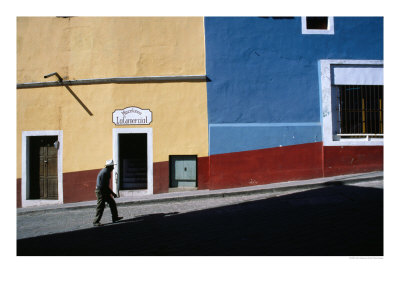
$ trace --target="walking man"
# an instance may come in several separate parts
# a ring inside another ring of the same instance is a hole
[[[114,223],[124,218],[123,217],[119,217],[115,200],[111,196],[118,197],[109,187],[109,183],[112,172],[114,168],[114,164],[113,160],[107,160],[104,168],[98,173],[96,184],[96,188],[95,192],[97,197],[97,202],[96,215],[92,225],[97,226],[103,225],[100,222],[100,221],[103,214],[106,202],[108,203],[111,211],[113,224]]]

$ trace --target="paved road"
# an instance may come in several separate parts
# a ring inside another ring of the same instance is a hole
[[[25,213],[17,216],[17,255],[213,255],[262,255],[285,256],[312,255],[379,256],[383,255],[383,182],[380,180],[349,185],[334,185],[312,190],[256,196],[201,199],[188,201],[119,206],[120,215],[124,216],[124,222],[93,228],[91,224],[94,214],[94,208],[72,209]],[[111,216],[107,207],[102,222],[111,222]]]

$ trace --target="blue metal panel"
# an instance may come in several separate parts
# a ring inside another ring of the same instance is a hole
[[[196,181],[196,160],[194,159],[189,160],[187,159],[182,159],[176,158],[176,159],[174,163],[175,171],[175,180],[189,180]]]
[[[197,179],[197,157],[192,155],[170,155],[171,179],[171,187],[195,187]]]

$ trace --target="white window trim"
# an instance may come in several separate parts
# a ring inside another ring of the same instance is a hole
[[[332,113],[332,65],[382,65],[383,68],[383,60],[320,60],[319,64],[320,66],[320,86],[322,131],[323,142],[324,146],[383,146],[384,142],[383,138],[376,138],[369,136],[363,139],[342,139],[338,136],[333,136]]]
[[[63,142],[63,130],[55,130],[53,131],[22,131],[22,168],[21,189],[21,193],[22,207],[40,206],[45,205],[63,204],[63,174],[62,172],[63,168],[62,164]],[[29,164],[29,146],[27,142],[28,138],[34,136],[58,136],[59,146],[57,157],[58,177],[58,200],[41,200],[43,199],[33,200],[27,199],[29,178],[29,172],[28,168]]]
[[[147,133],[147,190],[141,190],[132,192],[132,196],[149,195],[153,194],[153,132],[152,128],[113,128],[113,159],[116,164],[119,165],[119,134],[126,133],[133,133],[131,134],[140,133]],[[116,194],[117,190],[117,187],[115,179],[118,168],[113,169],[113,190]]]
[[[302,21],[302,34],[317,34],[321,35],[322,34],[329,35],[333,35],[334,33],[334,17],[328,17],[328,29],[324,30],[318,29],[307,29],[307,23],[306,18],[308,17],[301,17]]]

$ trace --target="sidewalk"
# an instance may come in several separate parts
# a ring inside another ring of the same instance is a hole
[[[105,210],[102,220],[104,226],[94,227],[92,223],[95,213],[95,201],[42,208],[29,211],[25,209],[17,214],[17,255],[125,255],[272,255],[276,256],[289,255],[312,255],[383,256],[383,175],[380,171],[373,173],[300,181],[215,191],[199,191],[146,196],[136,200],[132,198],[117,199],[119,215],[125,218],[120,222],[113,224],[110,208]]]
[[[143,205],[155,203],[185,201],[208,198],[220,198],[236,196],[252,196],[281,192],[314,189],[337,184],[342,185],[379,180],[383,180],[383,171],[366,173],[345,175],[330,177],[319,178],[307,180],[284,182],[263,185],[217,190],[205,190],[178,192],[140,196],[140,198],[132,197],[125,197],[117,198],[118,207],[136,205]],[[87,208],[96,207],[97,200],[88,201],[55,205],[37,206],[17,209],[17,215],[21,215],[32,212],[39,212],[59,210]]]

